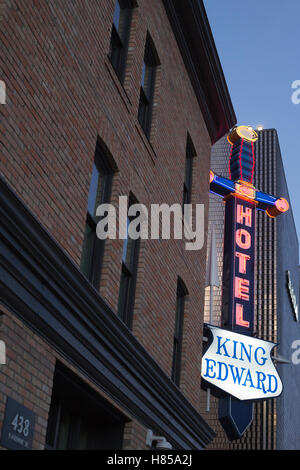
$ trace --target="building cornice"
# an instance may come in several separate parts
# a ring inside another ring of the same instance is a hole
[[[214,433],[194,407],[189,402],[125,325],[104,301],[97,290],[91,285],[78,268],[0,176],[0,300],[7,308],[15,313],[28,326],[50,344],[53,348],[74,365],[134,418],[146,426],[162,434],[179,449],[202,449],[214,438]]]
[[[203,115],[212,143],[214,143],[227,133],[236,123],[236,118],[235,114],[211,30],[203,2],[202,0],[163,0],[164,5],[178,45]]]

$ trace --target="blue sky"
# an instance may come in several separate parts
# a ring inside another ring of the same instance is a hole
[[[300,238],[300,104],[293,104],[291,98],[294,91],[291,87],[293,82],[300,79],[300,0],[253,0],[245,3],[238,0],[204,0],[204,3],[237,117],[238,124],[252,125],[263,124],[265,128],[276,128],[278,133],[284,166],[299,240]]]

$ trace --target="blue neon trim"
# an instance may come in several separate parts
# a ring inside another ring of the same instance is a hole
[[[224,188],[231,190],[235,190],[235,184],[233,181],[231,186],[226,185],[226,183],[225,185],[226,179],[224,183],[223,181],[225,180],[222,181],[220,177],[217,177],[219,178],[215,180],[215,183],[218,184]]]
[[[260,192],[256,194],[256,199],[260,202],[265,202],[265,203],[274,205],[277,199],[278,198],[274,198],[276,197],[266,195]],[[262,194],[263,196],[260,195]],[[268,199],[265,198],[267,197]]]

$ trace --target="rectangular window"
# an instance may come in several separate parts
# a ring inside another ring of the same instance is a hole
[[[123,84],[125,71],[128,48],[131,21],[133,4],[130,0],[116,0],[111,36],[109,56],[110,60],[119,79]]]
[[[188,134],[186,148],[185,170],[185,174],[183,192],[183,204],[191,204],[192,198],[192,191],[193,169],[193,159],[196,155],[194,147],[191,139],[189,135]]]
[[[184,316],[184,310],[185,298],[187,294],[187,290],[182,281],[178,278],[176,297],[176,307],[175,328],[173,342],[173,354],[172,375],[172,379],[175,384],[179,386],[180,382],[181,363],[182,347],[183,334]]]
[[[110,404],[97,394],[74,374],[65,367],[58,363],[55,370],[51,403],[49,413],[45,448],[48,450],[105,450],[122,449],[122,444],[125,420],[124,416]]]
[[[101,144],[97,142],[94,162],[92,172],[88,201],[87,215],[85,229],[80,269],[97,289],[99,286],[104,248],[104,240],[97,239],[96,228],[98,221],[96,215],[96,210],[99,205],[110,201],[113,174],[116,170],[115,165],[109,162],[107,153]]]
[[[156,73],[157,67],[159,63],[158,57],[153,44],[149,36],[147,37],[144,56],[144,60],[142,68],[139,105],[138,116],[138,120],[146,135],[150,139],[152,116],[153,105],[155,84]]]
[[[134,240],[129,237],[128,230],[129,225],[132,218],[128,216],[127,221],[127,235],[124,241],[122,257],[122,270],[121,275],[119,296],[118,313],[123,322],[130,328],[132,328],[133,312],[135,296],[136,281],[140,239]],[[131,198],[129,201],[129,206],[135,203]]]

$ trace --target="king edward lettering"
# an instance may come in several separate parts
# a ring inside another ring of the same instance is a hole
[[[274,365],[270,355],[275,344],[208,325],[213,335],[213,341],[204,355],[202,361],[202,377],[208,382],[241,400],[251,400],[278,396],[282,391],[282,384]]]

